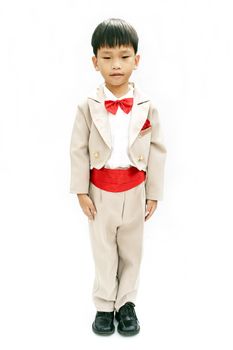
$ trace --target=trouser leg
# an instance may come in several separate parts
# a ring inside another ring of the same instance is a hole
[[[90,237],[95,265],[95,280],[93,288],[93,300],[98,311],[111,311],[117,309],[127,301],[135,301],[138,285],[138,281],[142,252],[143,231],[145,212],[145,186],[142,182],[141,184],[132,189],[122,192],[110,192],[102,190],[91,184],[90,189],[90,195],[97,209],[97,213],[94,220],[89,220],[89,225]]]
[[[118,286],[117,272],[118,264],[118,254],[116,236],[117,227],[121,222],[121,215],[123,202],[122,199],[122,193],[113,193],[101,190],[91,183],[90,188],[90,196],[96,207],[97,213],[94,220],[88,220],[89,224],[90,239],[91,243],[95,267],[95,279],[93,289],[93,300],[97,310],[100,311],[113,311],[114,309]]]
[[[118,277],[119,281],[118,290],[115,306],[116,310],[117,310],[128,301],[134,302],[135,304],[138,289],[140,269],[143,247],[143,237],[145,213],[145,191],[144,182],[131,190],[125,192],[125,196],[123,216],[123,221],[117,232],[118,258]]]

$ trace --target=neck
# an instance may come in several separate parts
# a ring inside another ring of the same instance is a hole
[[[105,83],[106,86],[113,94],[114,95],[118,98],[119,98],[125,95],[129,90],[128,81],[127,83],[117,86],[111,85],[107,83]]]

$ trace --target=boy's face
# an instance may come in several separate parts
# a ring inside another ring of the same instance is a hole
[[[95,69],[100,72],[104,79],[107,86],[115,86],[113,87],[121,86],[128,83],[128,81],[131,75],[133,70],[137,68],[139,62],[140,56],[135,54],[133,47],[129,46],[121,46],[113,48],[103,47],[97,50],[97,56],[92,57],[92,59]]]

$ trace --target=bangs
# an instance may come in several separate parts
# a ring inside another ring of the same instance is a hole
[[[119,46],[132,46],[136,54],[138,46],[138,37],[136,32],[134,28],[130,25],[124,21],[119,19],[111,19],[106,21],[105,21],[98,25],[93,34],[92,39],[92,43],[94,54],[97,55],[98,48],[106,47],[113,48]]]
[[[113,27],[108,25],[103,33],[100,47],[108,47],[112,48],[114,47],[123,45],[124,46],[133,46],[132,43],[132,39],[130,35],[125,29],[125,28],[117,26]]]

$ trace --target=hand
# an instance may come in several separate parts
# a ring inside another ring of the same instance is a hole
[[[88,195],[89,194],[77,194],[79,201],[79,203],[84,213],[90,220],[94,220],[95,216],[97,212],[92,200],[91,199]]]
[[[151,200],[147,199],[146,202],[146,212],[145,221],[146,221],[151,217],[155,210],[156,210],[158,201],[156,200]]]

